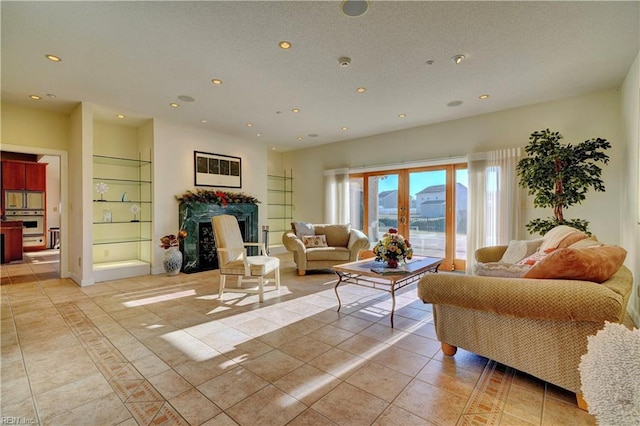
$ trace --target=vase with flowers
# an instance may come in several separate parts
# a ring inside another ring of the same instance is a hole
[[[179,242],[187,237],[187,232],[183,230],[180,230],[177,235],[172,234],[166,235],[162,237],[160,247],[165,249],[163,260],[163,267],[168,275],[176,275],[181,271],[183,259],[182,253],[179,249]]]
[[[413,254],[413,250],[409,241],[399,234],[397,229],[391,227],[383,236],[374,247],[373,251],[375,255],[375,260],[381,262],[385,262],[389,268],[396,268],[407,260],[411,259]]]

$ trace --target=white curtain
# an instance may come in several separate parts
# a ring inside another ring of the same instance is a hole
[[[521,148],[512,148],[482,153],[470,154],[468,158],[469,198],[469,216],[467,246],[467,273],[471,272],[475,262],[474,253],[479,247],[498,245],[506,245],[512,239],[523,239],[523,217],[521,205],[524,199],[524,192],[518,185],[518,177],[516,171],[517,163],[521,156]]]
[[[324,172],[325,178],[325,207],[324,222],[331,224],[346,224],[350,222],[349,183],[349,169],[337,169],[335,170],[328,170]]]

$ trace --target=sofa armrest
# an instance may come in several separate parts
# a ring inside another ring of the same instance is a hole
[[[585,281],[548,279],[502,278],[453,274],[428,274],[419,281],[418,288],[418,295],[424,302],[439,305],[449,305],[494,313],[499,315],[546,320],[569,321],[584,321],[601,323],[605,321],[622,322],[626,307],[625,293],[629,293],[632,283],[631,273],[624,266],[611,279],[602,284]]]
[[[475,251],[475,258],[476,262],[485,263],[496,262],[500,261],[507,249],[508,245],[502,245],[498,246],[492,246],[484,247],[480,248]]]
[[[284,246],[287,250],[296,253],[296,251],[299,255],[304,257],[306,252],[306,248],[304,244],[301,239],[297,237],[297,236],[293,230],[287,230],[282,237],[282,242]]]
[[[347,248],[350,252],[350,258],[352,261],[357,260],[358,253],[362,250],[369,249],[369,240],[367,236],[361,231],[356,229],[351,229],[350,231],[348,244]]]

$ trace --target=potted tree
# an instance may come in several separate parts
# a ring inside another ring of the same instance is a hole
[[[534,219],[525,226],[531,234],[537,233],[543,235],[555,226],[564,224],[589,233],[588,229],[589,221],[581,219],[565,219],[563,210],[577,203],[579,204],[586,198],[586,194],[590,188],[603,193],[605,189],[601,176],[602,170],[598,163],[608,164],[609,157],[603,152],[612,146],[606,139],[594,138],[575,145],[561,143],[563,136],[559,133],[548,129],[533,132],[525,149],[527,156],[517,163],[517,173],[520,179],[519,185],[527,189],[528,194],[534,196],[534,207],[553,208],[553,217]]]

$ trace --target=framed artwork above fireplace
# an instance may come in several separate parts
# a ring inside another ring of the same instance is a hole
[[[242,188],[242,179],[241,158],[237,157],[218,154],[194,151],[194,186],[201,186],[237,188]]]

